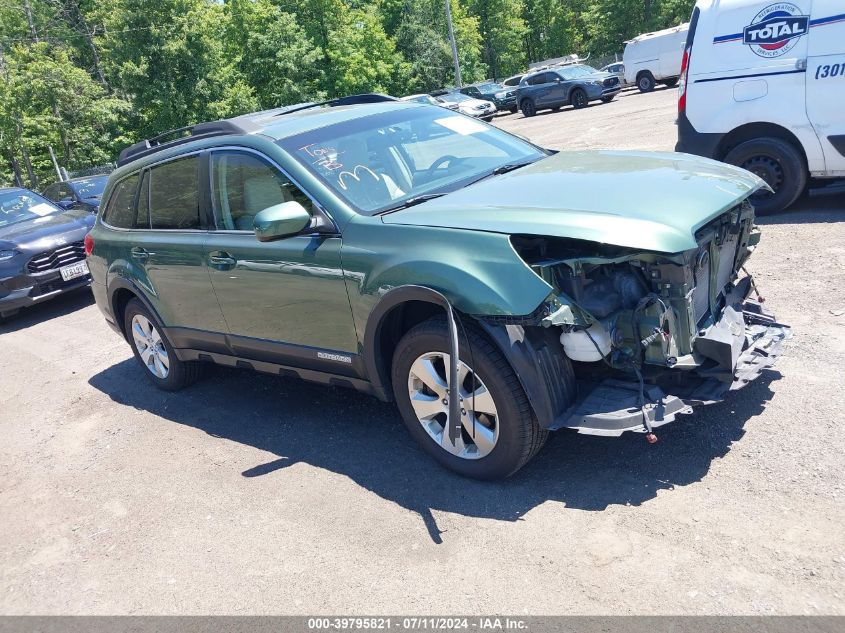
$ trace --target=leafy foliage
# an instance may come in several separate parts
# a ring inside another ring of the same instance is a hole
[[[455,80],[443,0],[95,0],[0,0],[0,185],[18,182],[40,189],[55,177],[50,148],[60,164],[70,170],[112,161],[123,146],[166,130],[255,110],[361,92],[412,93],[452,86]],[[464,83],[510,76],[531,62],[575,52],[597,56],[622,52],[623,41],[641,32],[678,24],[689,17],[694,0],[449,0]]]

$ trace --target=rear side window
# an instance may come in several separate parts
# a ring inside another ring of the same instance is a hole
[[[135,197],[139,179],[137,173],[120,181],[115,187],[103,216],[103,220],[109,225],[114,227],[127,229],[136,228],[136,220]]]
[[[198,178],[199,159],[196,155],[184,158],[177,159],[149,169],[149,210],[152,229],[201,229]]]

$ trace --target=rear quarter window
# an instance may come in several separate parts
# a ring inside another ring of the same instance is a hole
[[[112,227],[127,229],[136,228],[136,211],[135,200],[139,177],[136,173],[118,182],[115,187],[104,212],[103,221]]]

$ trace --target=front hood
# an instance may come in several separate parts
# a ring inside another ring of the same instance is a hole
[[[658,252],[674,253],[698,247],[694,235],[695,231],[766,184],[746,170],[686,154],[625,151],[596,151],[592,152],[561,152],[504,175],[492,177],[440,198],[383,216],[384,223],[440,227],[512,234],[524,234],[570,238]]]
[[[80,241],[92,227],[96,218],[91,212],[72,210],[53,214],[14,224],[0,228],[0,241],[26,249],[31,248],[45,250],[51,247],[62,238],[67,242]]]

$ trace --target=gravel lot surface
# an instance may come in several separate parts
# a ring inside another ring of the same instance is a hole
[[[8,614],[490,613],[539,614],[845,614],[845,200],[842,196],[800,201],[794,211],[763,220],[764,238],[750,265],[770,306],[796,334],[778,368],[721,404],[702,409],[658,431],[660,442],[650,447],[640,435],[612,439],[557,433],[531,465],[505,483],[487,484],[464,480],[439,468],[410,439],[393,407],[356,393],[244,372],[216,369],[208,379],[177,395],[158,392],[146,382],[125,344],[106,325],[87,291],[42,305],[0,325],[0,612]],[[673,149],[676,90],[661,90],[649,95],[626,93],[610,104],[525,118],[509,114],[497,124],[551,147]]]

